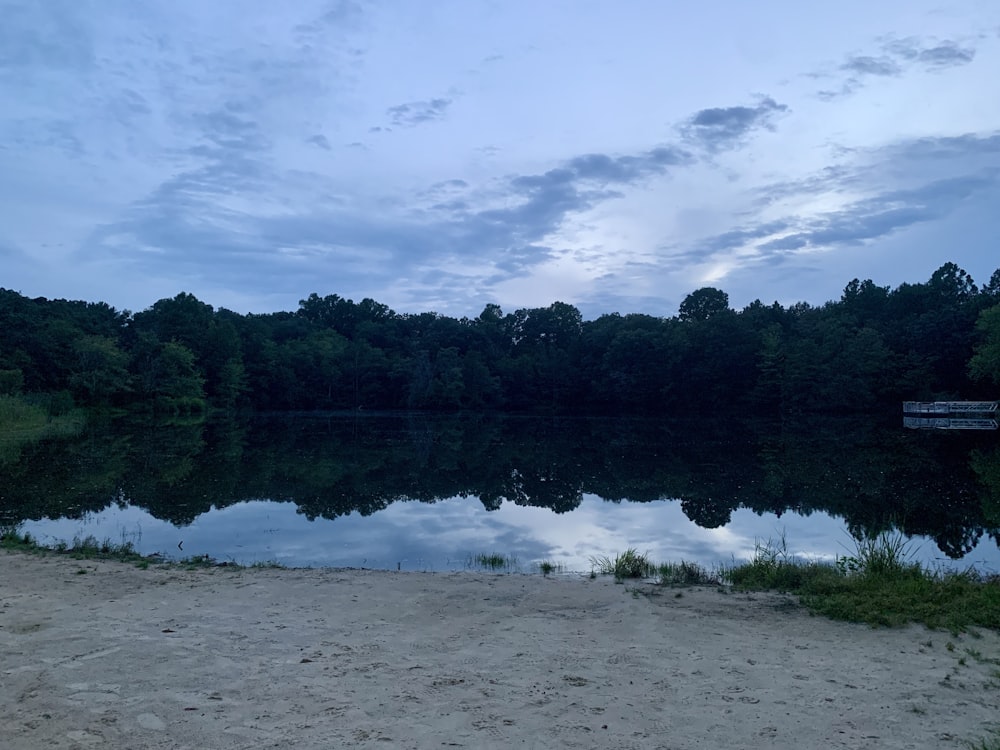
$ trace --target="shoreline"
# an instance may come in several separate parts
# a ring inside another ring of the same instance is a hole
[[[991,631],[955,635],[915,625],[890,630],[812,617],[788,595],[721,593],[713,587],[663,588],[583,576],[506,575],[482,572],[428,573],[362,570],[149,566],[2,551],[0,555],[0,716],[4,746],[14,750],[42,747],[170,748],[455,747],[829,747],[856,748],[963,747],[997,729],[1000,701],[1000,635]]]

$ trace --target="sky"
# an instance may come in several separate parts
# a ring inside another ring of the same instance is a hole
[[[184,291],[214,306],[243,313],[294,310],[310,293],[374,299],[400,312],[474,317],[493,302],[506,312],[560,301],[576,305],[588,319],[611,312],[673,316],[684,296],[705,285],[725,290],[737,310],[754,300],[818,304],[836,298],[855,276],[885,286],[926,281],[941,264],[954,261],[982,284],[1000,264],[1000,8],[996,0],[841,0],[836,3],[650,0],[212,0],[0,0],[0,286],[33,297],[81,299],[136,311]]]

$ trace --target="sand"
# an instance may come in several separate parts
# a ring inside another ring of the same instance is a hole
[[[46,748],[511,748],[961,748],[1000,722],[1000,675],[988,659],[1000,658],[1000,637],[994,632],[957,636],[916,626],[888,630],[812,617],[784,595],[721,593],[713,588],[659,589],[570,576],[399,573],[386,571],[137,568],[126,564],[0,552],[0,746],[7,750]]]

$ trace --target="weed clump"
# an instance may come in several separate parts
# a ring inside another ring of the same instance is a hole
[[[719,577],[698,564],[681,560],[681,563],[661,563],[657,568],[658,582],[662,585],[718,585]]]
[[[646,578],[655,575],[657,570],[655,565],[651,562],[645,554],[640,554],[633,548],[629,548],[612,558],[605,556],[591,557],[591,564],[597,572],[603,575],[613,575],[619,581],[626,579]]]
[[[515,555],[505,555],[498,553],[479,553],[469,557],[466,564],[466,568],[476,568],[484,570],[501,571],[512,572],[518,569],[518,561]]]
[[[545,560],[538,563],[538,567],[543,576],[547,576],[553,573],[560,573],[564,571],[564,567],[560,564]]]

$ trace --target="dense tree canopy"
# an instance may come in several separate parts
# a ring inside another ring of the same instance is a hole
[[[882,288],[870,280],[850,280],[840,299],[816,308],[803,302],[789,307],[755,301],[740,311],[731,310],[727,293],[708,286],[686,296],[675,317],[609,314],[586,322],[575,307],[562,302],[508,313],[491,303],[475,319],[456,319],[434,313],[399,314],[370,298],[357,303],[336,295],[309,294],[296,311],[243,315],[213,307],[184,292],[132,315],[99,303],[27,298],[13,291],[0,290],[0,394],[21,393],[34,398],[72,398],[79,405],[142,407],[168,412],[197,412],[208,408],[272,410],[393,409],[614,413],[657,415],[752,410],[776,414],[896,410],[901,399],[995,398],[1000,381],[1000,270],[980,289],[964,270],[947,262],[925,283]]]

